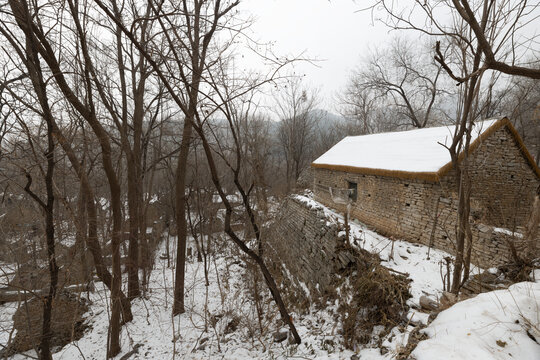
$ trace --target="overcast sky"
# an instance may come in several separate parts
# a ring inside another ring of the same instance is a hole
[[[387,27],[371,18],[371,11],[358,11],[373,2],[362,0],[243,0],[239,6],[244,15],[251,14],[256,21],[248,31],[253,38],[261,42],[274,42],[274,53],[283,56],[297,56],[301,54],[305,57],[319,60],[313,65],[306,62],[296,66],[294,70],[296,74],[305,74],[305,82],[308,86],[320,89],[320,94],[324,101],[318,107],[332,111],[336,110],[335,94],[344,88],[352,70],[359,64],[362,57],[370,47],[384,46],[397,32],[390,33]],[[540,22],[534,21],[520,31],[528,38],[540,32]],[[261,59],[246,56],[243,61],[248,68],[260,67]],[[419,34],[411,31],[402,31],[400,36],[404,35],[413,39]],[[438,13],[444,17],[448,10],[443,9]]]
[[[319,89],[325,102],[321,107],[334,111],[332,97],[344,87],[350,72],[356,66],[367,47],[382,43],[389,38],[388,29],[379,23],[372,24],[370,12],[357,12],[362,6],[350,0],[247,0],[241,3],[241,9],[247,14],[252,14],[256,21],[250,30],[253,37],[262,42],[274,42],[274,51],[280,55],[297,55],[301,54],[305,57],[319,60],[313,65],[306,62],[296,65],[294,71],[299,74],[305,74],[306,84]],[[258,66],[252,62],[250,66]]]

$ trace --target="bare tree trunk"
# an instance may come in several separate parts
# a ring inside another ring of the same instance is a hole
[[[53,184],[54,162],[54,143],[52,135],[52,128],[48,120],[47,132],[48,146],[46,155],[47,159],[47,168],[45,178],[47,197],[46,204],[30,189],[32,182],[31,176],[27,172],[27,183],[24,189],[42,208],[45,214],[46,240],[49,274],[50,279],[48,292],[43,301],[43,307],[42,330],[39,352],[39,358],[42,360],[52,360],[52,356],[50,348],[50,341],[52,337],[51,325],[52,309],[53,300],[56,294],[58,279],[58,267],[56,263],[54,232],[54,193]]]
[[[43,307],[42,330],[39,353],[39,358],[43,360],[53,360],[50,348],[50,340],[52,336],[51,327],[52,305],[56,293],[58,278],[58,267],[56,263],[55,245],[54,210],[54,194],[53,181],[55,162],[54,155],[53,118],[48,99],[46,85],[44,80],[36,46],[36,40],[32,32],[25,31],[25,56],[21,48],[19,56],[25,63],[36,94],[43,112],[42,115],[47,125],[47,152],[45,153],[47,164],[45,176],[46,198],[45,202],[31,190],[32,178],[30,174],[26,172],[27,182],[24,190],[32,197],[45,213],[46,248],[47,252],[49,275],[49,287],[47,296],[43,300]],[[30,8],[13,1],[9,4],[20,28],[29,28],[31,21]]]
[[[199,236],[197,236],[197,230],[194,225],[191,216],[191,210],[190,206],[189,201],[186,202],[187,212],[187,217],[190,231],[195,243],[197,254],[197,262],[202,262],[203,260],[201,251],[201,246],[199,243]],[[204,220],[200,210],[201,206],[200,201],[200,196],[197,196],[197,211],[199,218],[199,233],[202,244],[203,240],[203,227],[202,225]],[[197,194],[200,192],[197,190]]]
[[[48,143],[47,156],[47,170],[45,180],[47,192],[46,213],[46,228],[47,250],[50,279],[49,291],[44,302],[42,337],[40,346],[41,350],[41,359],[53,359],[50,350],[50,341],[52,337],[51,325],[52,307],[53,299],[55,298],[58,279],[58,267],[56,262],[54,231],[54,219],[53,215],[54,203],[53,175],[54,171],[54,144],[52,126],[48,121],[47,132]]]
[[[188,156],[192,130],[192,125],[194,109],[190,115],[184,120],[184,124],[182,136],[182,140],[177,164],[175,182],[175,201],[176,213],[177,237],[178,241],[177,246],[177,251],[174,296],[173,316],[184,312],[184,291],[186,250],[187,228],[186,216],[185,212],[186,208],[185,184],[187,164],[187,160]]]
[[[463,282],[462,280],[463,268],[469,269],[470,264],[466,262],[470,260],[470,256],[465,256],[465,247],[468,236],[471,232],[469,219],[470,211],[470,184],[468,164],[468,149],[470,141],[470,131],[466,136],[466,142],[463,151],[465,155],[461,162],[458,161],[459,151],[452,154],[453,163],[456,170],[456,180],[458,184],[458,201],[457,218],[456,241],[456,256],[454,266],[454,271],[452,275],[452,282],[451,293],[458,294]],[[473,246],[470,242],[473,239],[469,239],[468,246]],[[460,126],[468,126],[466,121]],[[470,249],[467,249],[467,253],[470,254]],[[469,115],[465,115],[467,119]]]
[[[77,158],[73,149],[61,131],[53,120],[53,126],[55,137],[68,157],[73,168],[79,178],[86,202],[85,204],[88,216],[88,235],[86,238],[87,245],[92,255],[97,276],[107,287],[110,291],[112,288],[112,276],[104,262],[102,254],[102,250],[98,238],[98,226],[97,211],[94,200],[95,196],[92,187],[89,182],[87,175]],[[131,321],[133,317],[131,311],[130,303],[123,293],[121,293],[122,309],[122,318],[124,323]]]
[[[465,189],[466,193],[465,195],[464,214],[463,218],[465,230],[465,244],[466,242],[464,258],[463,275],[461,279],[461,283],[460,288],[468,279],[470,274],[471,258],[473,242],[470,219],[470,208],[471,186],[472,186],[470,177],[468,169],[465,175]],[[470,141],[467,138],[467,150]]]
[[[87,214],[86,207],[86,195],[81,185],[79,192],[79,196],[77,204],[76,227],[76,248],[79,253],[81,263],[81,267],[83,278],[84,283],[88,283],[90,280],[90,273],[88,267],[86,252],[86,243],[88,224]]]
[[[456,251],[456,257],[452,279],[452,283],[451,292],[457,295],[469,275],[470,263],[470,257],[472,249],[472,234],[470,226],[470,208],[471,182],[469,172],[469,148],[473,126],[473,103],[477,95],[477,88],[479,77],[478,75],[472,77],[467,84],[465,95],[465,101],[462,116],[459,125],[456,125],[458,131],[454,137],[452,145],[450,148],[450,154],[455,171],[458,188],[458,212],[457,216]],[[476,53],[473,70],[477,71],[480,61],[480,53]],[[462,149],[463,157],[460,162],[459,156],[460,154],[459,144],[463,144]],[[467,252],[465,256],[465,248],[467,240]],[[464,267],[466,270],[462,278]],[[462,142],[465,135],[465,143]]]
[[[139,278],[138,274],[139,266],[139,239],[141,235],[141,214],[143,206],[141,163],[141,148],[142,126],[144,115],[144,98],[147,75],[145,62],[143,56],[139,54],[135,69],[132,70],[133,115],[132,119],[133,137],[133,147],[129,140],[128,108],[127,101],[128,89],[126,82],[124,59],[124,52],[122,48],[122,30],[116,26],[116,44],[122,96],[121,124],[117,124],[122,138],[121,145],[127,156],[128,186],[129,237],[129,246],[127,266],[128,274],[128,298],[132,299],[140,295]],[[143,20],[141,28],[141,41],[144,45],[148,20]],[[120,16],[120,10],[114,1],[113,8],[116,16]],[[137,83],[135,72],[139,73],[139,79]],[[151,7],[147,6],[147,14]],[[110,111],[114,111],[111,107]]]
[[[127,264],[126,263],[128,274],[128,298],[131,300],[140,295],[138,271],[139,267],[139,216],[140,206],[137,187],[137,180],[136,161],[133,157],[129,156],[127,161],[128,177],[128,202],[129,224],[129,246]]]

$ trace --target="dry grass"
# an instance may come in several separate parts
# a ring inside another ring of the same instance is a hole
[[[341,304],[338,309],[343,327],[344,344],[349,348],[353,348],[358,344],[365,344],[372,340],[374,326],[384,326],[384,333],[401,322],[408,309],[406,302],[410,296],[409,289],[409,281],[406,277],[394,274],[379,264],[379,259],[375,256],[364,251],[358,251],[356,268],[347,276],[349,281],[342,289],[340,298],[342,299]]]

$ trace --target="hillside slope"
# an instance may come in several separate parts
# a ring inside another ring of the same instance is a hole
[[[265,315],[259,320],[251,290],[253,283],[252,274],[234,248],[226,246],[207,263],[208,286],[205,285],[205,264],[190,257],[186,270],[186,313],[171,319],[173,272],[159,255],[164,252],[164,242],[158,251],[155,265],[150,277],[150,286],[145,298],[135,300],[133,304],[134,320],[122,328],[122,351],[117,359],[282,359],[295,358],[318,359],[348,359],[356,355],[363,359],[393,359],[407,344],[409,336],[417,324],[427,324],[429,315],[419,310],[420,296],[428,296],[435,301],[442,293],[441,263],[449,254],[432,248],[427,258],[428,247],[401,241],[393,241],[369,230],[360,223],[351,222],[351,235],[354,245],[379,255],[384,266],[399,272],[408,274],[411,280],[411,294],[408,326],[397,326],[384,338],[354,352],[343,348],[340,324],[335,321],[337,308],[331,304],[324,309],[311,309],[307,315],[292,314],[303,343],[298,346],[274,341],[275,331],[287,331],[280,324],[279,317],[269,296],[265,296],[260,304]],[[483,294],[455,305],[443,312],[424,330],[429,339],[420,342],[411,356],[418,359],[532,359],[540,352],[539,337],[540,319],[540,283],[527,282],[514,285],[507,290]],[[54,359],[105,359],[109,310],[108,291],[101,283],[97,283],[95,292],[90,293],[90,310],[85,316],[89,328],[81,339],[57,350]],[[10,318],[14,311],[15,303],[0,305],[0,343],[6,344],[11,330]],[[341,216],[306,196],[297,196],[308,206],[316,207],[325,213],[329,221],[342,222]],[[26,354],[14,355],[12,359],[24,359],[35,354],[31,351]]]

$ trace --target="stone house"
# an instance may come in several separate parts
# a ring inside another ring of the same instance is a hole
[[[454,126],[350,137],[345,138],[312,163],[315,200],[344,213],[346,205],[337,200],[336,193],[345,192],[349,198],[351,216],[373,228],[383,235],[427,245],[454,253],[457,210],[456,176],[451,163],[449,152],[444,146],[451,143]],[[473,220],[473,243],[472,262],[481,266],[491,266],[503,263],[510,259],[510,242],[520,252],[526,250],[523,238],[523,228],[528,219],[537,189],[540,185],[540,170],[525,147],[518,133],[507,118],[496,120],[487,120],[476,124],[472,132],[469,163],[472,183],[471,204],[471,216]],[[538,238],[532,251],[540,255]]]

